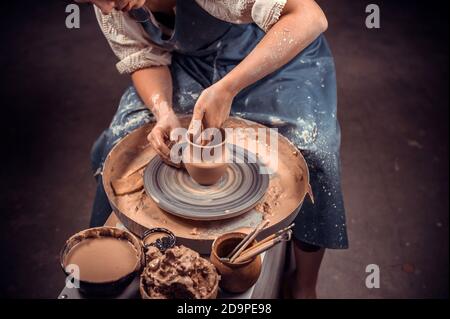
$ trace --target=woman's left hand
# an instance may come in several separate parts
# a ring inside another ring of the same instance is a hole
[[[202,127],[203,129],[210,128],[221,128],[223,124],[229,116],[232,104],[235,94],[230,90],[220,81],[219,81],[203,91],[197,101],[194,108],[192,120],[189,127],[190,131],[195,134],[199,132],[193,132],[194,129]],[[194,125],[195,121],[200,121],[202,125]]]

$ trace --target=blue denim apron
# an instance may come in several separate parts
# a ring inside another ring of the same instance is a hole
[[[233,101],[231,114],[276,128],[302,151],[310,169],[311,183],[315,199],[315,205],[306,200],[296,219],[295,236],[299,241],[322,247],[339,249],[348,247],[344,206],[340,183],[340,131],[337,119],[337,103],[334,61],[324,36],[320,36],[287,65],[242,91]],[[222,21],[210,15],[193,0],[177,1],[175,25],[172,37],[165,39],[159,28],[150,21],[140,22],[153,42],[172,52],[172,63],[170,67],[173,80],[173,108],[179,114],[191,113],[196,100],[204,89],[221,79],[247,56],[264,35],[263,31],[254,24],[237,25]],[[95,171],[100,170],[107,155],[116,142],[133,130],[154,119],[138,95],[134,87],[130,87],[123,96],[116,114],[110,126],[95,143],[92,152],[92,163]],[[111,211],[99,176],[98,187],[91,220],[91,226],[102,225]]]

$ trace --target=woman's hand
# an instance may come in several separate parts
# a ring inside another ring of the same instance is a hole
[[[231,107],[235,94],[226,86],[224,82],[219,81],[203,91],[198,99],[194,108],[192,120],[189,129],[195,135],[200,132],[194,132],[194,130],[210,128],[221,128],[223,124],[229,116]],[[195,121],[199,121],[200,125],[194,125]]]
[[[150,143],[153,148],[161,157],[165,162],[171,165],[175,165],[170,161],[170,150],[169,146],[170,142],[170,134],[172,130],[181,127],[178,119],[176,115],[173,110],[169,111],[159,115],[158,119],[156,124],[150,133],[147,137]]]
[[[170,160],[170,135],[172,130],[180,127],[179,121],[172,107],[172,80],[170,71],[167,66],[156,66],[154,67],[140,69],[132,73],[131,77],[135,88],[144,104],[147,105],[157,120],[156,125],[150,133],[147,138],[153,148],[167,164],[174,165]]]

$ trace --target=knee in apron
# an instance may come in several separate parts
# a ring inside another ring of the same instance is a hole
[[[107,140],[107,130],[103,132],[102,133],[94,143],[91,149],[90,155],[91,163],[92,170],[94,174],[94,176],[98,175],[98,171],[101,170],[103,159],[104,150],[106,146]]]
[[[105,130],[99,137],[94,144],[91,150],[91,162],[94,176],[98,176],[101,172],[104,160],[105,160],[108,154],[117,142],[129,133],[148,122],[152,119],[150,112],[138,95],[134,87],[131,87],[126,90],[121,99],[118,108],[108,129]]]

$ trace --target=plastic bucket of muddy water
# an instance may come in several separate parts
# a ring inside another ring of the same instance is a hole
[[[103,226],[84,230],[77,233],[67,240],[60,253],[60,265],[67,277],[66,284],[68,279],[72,287],[78,288],[83,295],[95,297],[109,297],[119,295],[142,270],[146,263],[145,254],[147,248],[153,246],[163,251],[175,245],[175,236],[168,229],[158,228],[148,230],[142,240],[139,239],[128,231],[113,227]]]
[[[141,241],[129,232],[117,228],[105,226],[87,229],[79,232],[68,239],[60,252],[60,264],[64,272],[68,278],[66,281],[70,279],[73,287],[77,287],[82,294],[92,296],[113,296],[119,294],[135,277],[141,270],[144,262],[143,255],[144,257]]]

